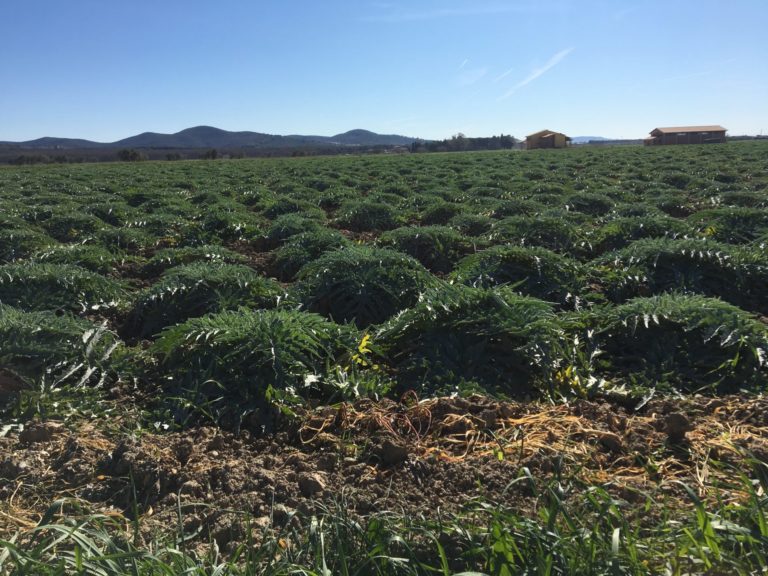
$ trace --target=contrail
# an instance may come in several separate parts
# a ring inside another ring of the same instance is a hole
[[[508,98],[518,90],[541,76],[560,62],[575,49],[572,46],[559,52],[553,56],[541,67],[536,69],[524,79],[513,86],[510,90],[497,99],[500,101]]]

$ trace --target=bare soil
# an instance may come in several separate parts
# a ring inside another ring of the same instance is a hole
[[[746,495],[722,492],[723,476],[749,467],[749,457],[768,462],[768,398],[739,396],[651,401],[638,413],[606,401],[578,401],[565,405],[499,402],[478,396],[467,399],[445,397],[421,402],[411,396],[399,401],[366,401],[308,410],[275,434],[257,437],[245,432],[237,435],[207,426],[173,433],[132,435],[109,433],[97,422],[68,427],[58,422],[30,422],[0,438],[0,539],[37,523],[55,499],[78,498],[92,509],[128,520],[138,513],[146,533],[177,529],[180,509],[185,530],[197,533],[201,543],[215,539],[222,549],[242,537],[246,515],[254,526],[284,526],[328,506],[342,506],[358,517],[388,510],[428,518],[458,511],[472,499],[518,505],[522,513],[535,513],[537,502],[526,482],[513,482],[526,468],[534,478],[565,477],[604,487],[636,511],[638,521],[651,521],[652,514],[642,509],[646,493],[683,507],[686,497],[677,479],[693,487],[704,500],[719,498],[737,501]]]

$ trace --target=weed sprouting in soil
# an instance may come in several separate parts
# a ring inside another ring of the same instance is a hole
[[[289,526],[254,524],[245,512],[238,516],[245,537],[225,554],[213,541],[208,546],[189,548],[181,506],[177,534],[149,536],[150,542],[140,546],[141,520],[130,521],[121,515],[92,514],[83,503],[66,499],[54,502],[35,527],[0,543],[0,573],[50,575],[75,573],[117,576],[140,574],[175,574],[236,576],[306,574],[456,575],[463,574],[614,574],[621,575],[719,573],[746,576],[761,573],[767,563],[768,515],[765,498],[765,463],[754,461],[755,478],[737,474],[724,490],[745,495],[739,505],[723,503],[714,507],[706,505],[691,486],[680,482],[676,487],[689,496],[692,505],[680,510],[667,509],[650,522],[637,523],[636,512],[656,510],[658,503],[651,495],[639,495],[641,502],[637,511],[603,487],[585,485],[569,477],[536,478],[525,468],[508,484],[511,491],[521,484],[537,503],[527,516],[508,504],[477,499],[467,503],[460,512],[440,515],[439,522],[383,510],[364,519],[350,515],[343,491],[331,505],[317,505],[313,513],[299,517]]]

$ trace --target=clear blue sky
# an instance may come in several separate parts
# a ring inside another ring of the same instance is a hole
[[[427,138],[446,138],[461,131],[472,137],[502,133],[522,136],[546,127],[576,136],[642,137],[655,126],[722,124],[733,134],[768,132],[768,0],[249,0],[0,0],[0,140],[22,140],[53,136],[112,141],[146,131],[170,133],[197,125],[280,134],[331,135],[355,128]]]

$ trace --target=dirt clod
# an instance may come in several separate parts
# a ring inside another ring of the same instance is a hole
[[[311,473],[305,472],[298,475],[298,482],[299,490],[303,496],[308,498],[322,493],[325,489],[326,483],[322,475],[318,473]]]
[[[183,494],[194,496],[202,496],[204,492],[202,485],[196,480],[188,480],[182,484],[180,491]]]
[[[8,458],[1,462],[0,463],[0,479],[13,480],[26,473],[29,468],[29,464],[25,461],[12,458]]]
[[[193,441],[189,438],[185,438],[178,443],[176,447],[176,457],[181,464],[187,464],[194,450],[195,445]]]
[[[334,455],[330,454],[321,454],[317,459],[316,466],[319,471],[326,472],[332,472],[336,467],[338,458]]]
[[[497,418],[497,409],[488,409],[481,412],[478,417],[483,423],[485,429],[491,429],[496,426]]]
[[[664,420],[665,428],[668,438],[671,443],[679,443],[685,440],[686,433],[692,430],[693,427],[689,419],[685,414],[678,412],[674,412],[667,415]]]
[[[620,452],[623,447],[623,442],[620,436],[616,434],[609,432],[603,432],[599,437],[599,442],[609,450],[613,452]]]
[[[207,450],[220,450],[226,448],[226,441],[223,436],[217,435],[208,443]]]
[[[298,452],[287,457],[285,461],[285,465],[297,471],[301,472],[309,470],[310,466],[306,463],[304,455]]]
[[[289,507],[283,504],[276,504],[271,511],[273,520],[275,524],[279,526],[283,526],[287,524],[292,518],[296,513],[295,509]]]
[[[391,438],[385,438],[375,451],[375,454],[384,466],[395,466],[407,460],[408,456],[408,450],[406,446],[402,444],[394,442]]]
[[[31,444],[50,441],[55,436],[65,431],[65,427],[62,423],[53,421],[33,423],[26,427],[19,435],[19,440],[24,443]]]

